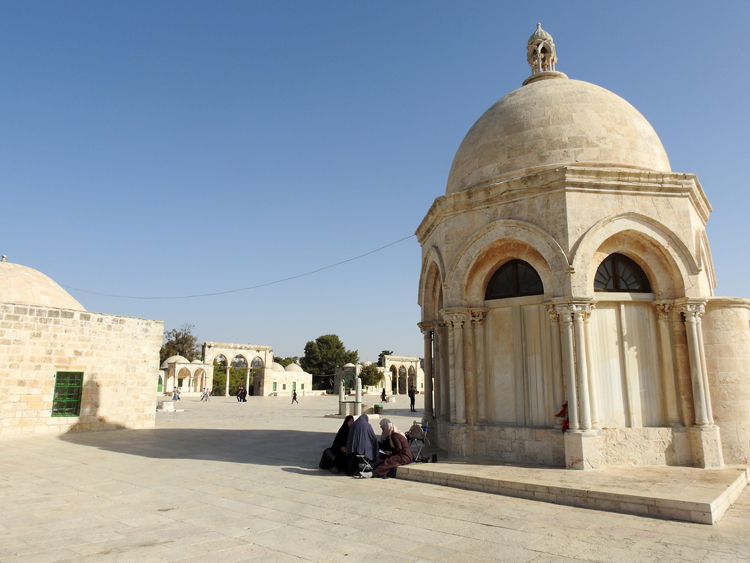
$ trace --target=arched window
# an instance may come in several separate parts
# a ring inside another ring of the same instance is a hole
[[[524,261],[515,259],[508,262],[503,265],[494,273],[487,286],[485,300],[498,299],[543,294],[544,291],[541,279],[533,267]]]
[[[600,265],[595,275],[594,286],[595,291],[620,292],[650,293],[651,289],[649,281],[643,270],[631,259],[619,253],[613,253],[606,258]]]
[[[233,358],[232,363],[232,367],[235,368],[247,368],[247,361],[245,357],[241,355],[237,355]]]
[[[251,368],[256,369],[264,368],[263,367],[263,362],[261,358],[257,356],[252,360],[251,364]]]

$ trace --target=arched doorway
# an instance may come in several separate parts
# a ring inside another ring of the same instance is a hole
[[[410,366],[408,370],[408,388],[414,387],[415,389],[417,388],[416,377],[416,372],[413,366]]]
[[[405,394],[407,390],[407,373],[406,369],[403,365],[398,368],[398,394]]]
[[[191,374],[189,368],[184,367],[179,370],[177,377],[177,386],[180,391],[182,391],[184,386],[186,391],[190,391],[190,382]]]
[[[226,394],[226,384],[228,383],[227,372],[228,360],[223,354],[219,354],[213,359],[214,371],[213,389],[212,394],[220,396]]]
[[[247,385],[247,380],[249,377],[249,368],[247,359],[242,354],[237,354],[232,360],[228,385],[228,395],[235,396],[237,395],[240,387]]]
[[[398,394],[398,380],[397,369],[394,365],[390,367],[391,379],[391,394]]]

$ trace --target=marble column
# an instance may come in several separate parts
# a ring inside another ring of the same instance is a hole
[[[246,382],[245,389],[249,391],[248,392],[249,394],[250,382],[250,375],[251,369],[249,366],[247,369],[246,380]]]
[[[486,362],[485,353],[485,347],[484,326],[488,309],[473,309],[471,312],[471,319],[474,335],[475,362],[474,362],[476,385],[476,417],[478,422],[482,423],[486,422],[486,405],[487,383],[485,369]]]
[[[435,390],[436,396],[436,405],[439,411],[439,418],[447,420],[450,418],[450,390],[448,370],[449,363],[447,359],[447,347],[446,324],[443,321],[434,323],[435,329],[435,358],[438,362],[436,370]]]
[[[588,376],[585,347],[584,318],[588,310],[586,305],[574,305],[573,318],[575,341],[576,362],[575,363],[578,388],[579,406],[579,425],[581,429],[588,430],[592,428],[591,419],[590,398]]]
[[[231,364],[228,363],[226,367],[226,373],[225,392],[225,396],[229,396],[230,373],[231,369]]]
[[[707,382],[707,374],[703,374],[705,362],[702,344],[701,324],[700,319],[705,310],[703,302],[686,301],[678,304],[678,311],[684,314],[687,336],[687,343],[691,377],[696,425],[700,426],[713,425],[710,403],[710,397]]]
[[[560,322],[562,366],[567,390],[566,397],[568,408],[568,416],[569,426],[571,430],[575,430],[579,429],[579,423],[575,360],[575,354],[573,332],[573,318],[574,310],[572,306],[556,306]]]
[[[584,314],[585,350],[585,357],[588,374],[589,396],[590,403],[591,423],[593,429],[600,429],[600,423],[598,415],[596,388],[596,375],[593,368],[594,364],[592,359],[593,341],[593,330],[591,327],[591,317],[595,310],[595,306],[592,302],[588,307]]]
[[[475,426],[477,422],[477,391],[475,367],[475,343],[473,325],[469,316],[466,323],[465,332],[463,343],[464,365],[465,414],[466,421],[470,426]]]
[[[551,361],[552,375],[551,373],[553,396],[553,412],[558,412],[565,401],[564,396],[564,391],[565,387],[562,374],[562,365],[559,315],[554,305],[546,305],[547,312],[549,316],[551,329]],[[555,420],[554,426],[557,430],[562,428],[562,423]]]
[[[670,325],[673,306],[673,302],[658,302],[654,304],[656,309],[658,318],[658,327],[660,346],[660,359],[662,375],[662,384],[664,391],[665,407],[667,422],[671,427],[678,427],[682,426],[680,419],[678,407],[673,358]]]
[[[443,317],[448,325],[449,367],[451,402],[451,421],[460,424],[466,424],[466,395],[465,382],[464,327],[468,317],[466,308],[454,308],[443,310]]]
[[[425,396],[424,403],[424,411],[426,420],[434,418],[433,403],[433,336],[433,327],[431,323],[423,322],[418,324],[423,333],[424,341],[424,392]]]

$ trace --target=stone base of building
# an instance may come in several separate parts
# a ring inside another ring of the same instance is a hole
[[[690,428],[689,432],[692,455],[693,466],[704,468],[719,468],[724,467],[719,426],[710,425],[712,426],[695,426]]]
[[[709,468],[723,467],[722,448],[719,428],[715,426],[686,428],[678,427],[627,428],[561,432],[553,429],[516,427],[510,426],[453,424],[443,420],[431,420],[429,436],[432,443],[448,451],[451,456],[460,459],[473,459],[589,470],[601,467],[654,466],[675,466]]]

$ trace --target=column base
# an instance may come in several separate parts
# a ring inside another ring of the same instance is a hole
[[[719,427],[714,425],[708,426],[693,426],[689,428],[689,435],[692,459],[694,467],[705,468],[719,468],[724,467],[722,450]]]
[[[564,432],[565,462],[567,468],[579,470],[586,470],[599,469],[601,466],[601,460],[598,442],[597,433],[589,431],[573,431]]]

